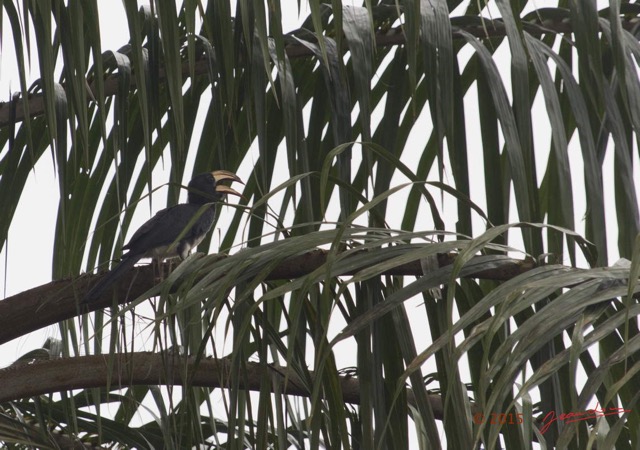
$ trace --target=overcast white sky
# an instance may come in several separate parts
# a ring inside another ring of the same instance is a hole
[[[27,186],[15,216],[7,247],[0,255],[0,298],[49,282],[51,278],[52,243],[54,239],[54,228],[58,203],[54,170],[48,152],[38,164]],[[121,3],[110,0],[98,0],[101,11],[102,50],[117,49],[128,42],[128,34],[123,7]],[[0,66],[0,100],[9,100],[11,93],[19,89],[10,31],[5,19]],[[47,336],[58,336],[58,326],[53,326],[0,346],[0,367],[9,365],[22,354],[42,345]],[[538,97],[535,104],[535,138],[537,151],[548,147],[550,131],[543,101]],[[475,87],[466,96],[468,131],[468,143],[479,142],[479,126],[473,112],[476,107]],[[576,158],[572,172],[576,202],[575,208],[578,214],[584,213],[582,170],[576,165],[581,164],[581,158]],[[290,0],[291,8],[283,8],[285,16],[284,31],[296,28],[308,14],[308,10],[304,10],[301,18],[296,17],[297,0]],[[612,208],[607,217],[610,236],[610,262],[617,260],[615,225],[615,212]],[[613,199],[613,171],[609,152],[605,169],[605,185],[610,186],[606,198]],[[448,229],[455,229],[455,207],[445,205]],[[352,351],[345,349],[345,353],[338,356],[338,364],[353,365]],[[479,170],[471,173],[476,178],[471,180],[472,185],[483,186],[483,171]],[[505,84],[510,91],[508,63],[498,65],[504,68]],[[424,317],[416,314],[414,330],[424,327]],[[149,218],[148,209],[140,208],[139,224]],[[36,65],[28,75],[29,83],[39,77]],[[432,128],[427,110],[419,120],[424,120],[426,129]],[[508,59],[506,46],[504,44],[495,57]],[[408,310],[424,311],[417,301],[407,305]],[[555,6],[558,2],[536,1],[536,7]],[[576,216],[577,232],[582,232],[583,222],[582,217]],[[403,160],[411,167],[412,152],[408,150]],[[400,193],[393,201],[402,204],[406,194]],[[479,233],[484,225],[478,220],[474,225],[474,230]],[[540,160],[538,172],[540,177],[547,160]],[[570,152],[580,153],[574,138]],[[433,229],[432,222],[427,222],[421,229]],[[483,208],[484,202],[481,197],[473,199]],[[158,206],[164,198],[161,190],[159,200],[153,203]],[[481,152],[474,152],[470,144],[469,151],[481,158]],[[399,177],[394,180],[395,185],[405,181]],[[418,348],[423,348],[426,342],[417,342]],[[636,172],[636,186],[640,185],[639,177]],[[414,127],[424,134],[425,128]],[[399,227],[399,223],[390,223],[392,227]],[[163,183],[162,176],[158,176],[158,183]],[[281,177],[287,176],[285,167]],[[422,148],[422,144],[416,144],[416,148]],[[483,167],[480,159],[477,167]],[[230,216],[232,211],[227,209],[226,213]],[[245,168],[252,162],[246,161]],[[467,60],[461,56],[461,63]],[[635,151],[635,164],[638,158]],[[132,225],[134,231],[138,226]],[[435,175],[430,179],[438,179]],[[598,2],[602,5],[608,2]],[[517,246],[515,241],[511,244]]]

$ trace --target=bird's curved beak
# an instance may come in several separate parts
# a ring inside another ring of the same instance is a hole
[[[219,170],[211,172],[216,182],[215,192],[234,195],[241,197],[243,196],[240,193],[228,186],[221,184],[217,184],[221,181],[225,180],[229,180],[237,182],[244,184],[242,180],[235,174],[231,172],[224,170]]]
[[[215,189],[217,193],[230,194],[235,195],[240,197],[244,197],[240,193],[228,186],[224,185],[217,185]]]
[[[244,184],[240,178],[235,174],[229,171],[223,170],[218,170],[211,172],[211,173],[214,178],[216,182],[216,183],[223,180],[230,180],[238,182]]]

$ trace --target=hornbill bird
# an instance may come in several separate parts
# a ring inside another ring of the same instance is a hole
[[[202,241],[214,223],[216,216],[216,203],[222,200],[226,194],[241,196],[239,192],[221,183],[224,179],[243,183],[238,176],[228,171],[218,170],[210,173],[199,174],[192,179],[188,186],[188,201],[162,210],[140,227],[134,234],[128,244],[124,245],[122,250],[129,250],[122,258],[119,264],[98,282],[85,296],[81,303],[88,303],[96,300],[129,269],[142,258],[149,257],[159,261],[168,258],[179,256],[183,260],[189,255],[190,251]]]

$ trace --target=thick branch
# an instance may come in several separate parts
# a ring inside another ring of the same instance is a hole
[[[79,315],[86,312],[104,308],[113,303],[113,292],[109,291],[100,299],[88,305],[88,310],[80,308],[79,303],[85,294],[104,274],[89,274],[76,278],[53,281],[0,301],[0,344],[39,329]],[[326,262],[327,252],[319,249],[285,260],[266,277],[267,280],[292,279],[307,275],[320,267]],[[157,282],[151,265],[135,267],[116,284],[116,297],[121,305],[133,300],[148,291]],[[495,269],[484,270],[467,277],[497,280],[505,280],[510,279],[535,267],[535,262],[528,260],[508,260]],[[382,275],[403,276],[423,276],[420,260],[397,266]],[[438,254],[440,267],[453,264],[456,254]],[[169,274],[170,266],[166,263],[162,273]],[[340,275],[353,275],[364,267]]]
[[[127,354],[96,355],[35,361],[31,363],[0,369],[0,403],[67,390],[97,388],[119,389],[137,385],[171,385],[230,389],[231,360],[225,359],[185,357],[169,353],[136,352]],[[239,389],[258,391],[264,386],[264,380],[266,376],[273,390],[277,385],[284,395],[311,397],[312,385],[308,388],[295,371],[287,368],[252,362],[247,362],[239,382]],[[358,377],[348,376],[339,376],[343,402],[353,404],[360,404],[360,386]],[[436,394],[428,394],[428,400],[436,420],[443,420],[444,414],[442,398]],[[407,387],[407,399],[410,404],[415,404],[414,392]],[[471,414],[483,413],[475,403],[471,403]],[[310,371],[311,385],[316,382],[314,373]]]
[[[32,363],[0,369],[0,403],[67,390],[97,388],[108,386],[112,389],[126,388],[135,385],[187,385],[195,387],[230,388],[231,360],[205,358],[198,360],[194,357],[185,357],[174,354],[138,352],[139,353],[107,355],[96,355],[36,361]],[[285,395],[310,396],[310,392],[295,371],[286,368],[251,362],[246,362],[246,373],[240,378],[240,389],[259,391],[265,377],[270,377],[272,387],[277,382]],[[351,376],[339,376],[344,402],[358,405],[360,401],[360,388],[358,378]],[[441,419],[443,414],[442,403],[439,395],[430,395],[429,399],[437,419]],[[312,383],[315,376],[311,373]]]

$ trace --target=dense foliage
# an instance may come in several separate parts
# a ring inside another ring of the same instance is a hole
[[[340,0],[307,3],[246,1],[122,2],[130,41],[122,49],[102,48],[101,35],[112,26],[95,0],[2,1],[2,31],[11,33],[20,75],[20,92],[0,107],[0,250],[7,253],[16,212],[39,162],[52,160],[57,182],[58,213],[51,265],[53,282],[0,301],[0,343],[5,343],[47,325],[58,324],[59,334],[0,373],[0,441],[10,448],[114,447],[119,448],[477,448],[588,448],[637,448],[640,444],[640,336],[638,332],[640,255],[637,171],[640,106],[638,4],[614,1],[599,11],[594,1],[563,1],[546,8],[533,1],[365,1],[363,6],[343,5]],[[158,281],[154,267],[137,268],[112,295],[84,311],[77,301],[120,254],[122,245],[150,212],[179,201],[192,174],[215,169],[234,171],[246,182],[242,199],[223,208],[214,232],[198,250]],[[284,18],[308,13],[295,30],[283,30]]]

